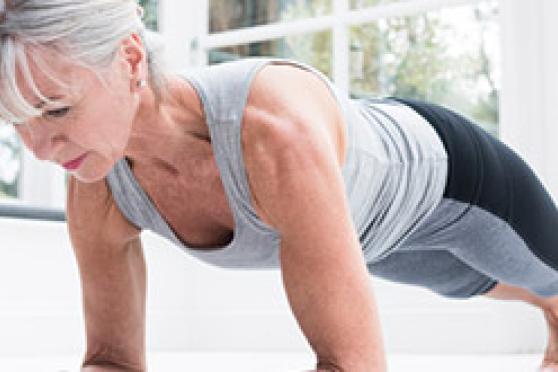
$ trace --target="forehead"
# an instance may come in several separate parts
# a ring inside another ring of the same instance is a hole
[[[39,90],[41,94],[47,97],[60,96],[70,96],[79,93],[86,85],[91,83],[91,78],[92,72],[73,61],[69,58],[56,51],[43,47],[29,47],[26,51],[29,70],[33,81]],[[21,68],[17,68],[17,82],[20,90],[25,99],[31,102],[39,100],[28,83]]]

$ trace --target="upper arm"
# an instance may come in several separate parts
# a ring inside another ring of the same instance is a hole
[[[126,220],[115,203],[109,190],[105,180],[92,183],[85,183],[78,181],[75,177],[71,176],[68,183],[67,205],[68,225],[70,236],[79,245],[96,245],[101,241],[107,244],[121,245],[140,236],[140,231]],[[90,240],[96,243],[89,243]]]
[[[82,183],[72,177],[69,181],[67,211],[69,232],[80,275],[87,340],[87,351],[83,365],[110,365],[129,368],[131,370],[145,370],[145,309],[146,271],[139,233],[118,211],[104,181],[90,184]]]
[[[340,168],[338,149],[328,128],[330,119],[319,103],[311,103],[311,96],[296,103],[288,98],[288,92],[268,88],[275,84],[267,84],[261,75],[255,81],[251,96],[265,93],[269,102],[275,103],[271,107],[256,103],[247,117],[243,148],[251,192],[270,222],[281,234],[280,260],[284,286],[294,314],[306,336],[319,357],[346,370],[381,370],[385,369],[380,325],[368,273],[362,251],[351,217]],[[252,98],[251,105],[259,100]]]
[[[310,194],[304,194],[300,201],[305,204],[314,202],[311,197],[320,193],[327,196],[319,208],[330,206],[343,207],[348,213],[348,206],[345,199],[343,182],[340,169],[342,162],[344,146],[339,124],[340,113],[333,98],[325,84],[308,71],[283,65],[268,65],[257,74],[253,81],[244,115],[242,130],[242,145],[248,180],[252,196],[257,200],[257,206],[266,211],[273,210],[274,227],[284,230],[282,223],[293,222],[291,214],[299,212],[283,205],[285,201],[294,200],[295,195],[286,195],[285,190],[293,192],[306,187],[310,181],[316,189]],[[279,215],[282,211],[287,215]]]

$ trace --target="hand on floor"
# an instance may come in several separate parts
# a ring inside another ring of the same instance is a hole
[[[548,344],[546,349],[543,360],[539,368],[538,372],[558,372],[558,313],[554,310],[543,310],[543,313],[548,326]]]
[[[550,365],[547,365],[543,367],[539,367],[541,368],[536,372],[558,372],[558,364],[554,364]]]

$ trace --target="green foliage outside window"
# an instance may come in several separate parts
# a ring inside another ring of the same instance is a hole
[[[350,54],[350,92],[353,97],[378,96],[395,96],[419,99],[444,105],[466,115],[496,136],[499,118],[499,84],[497,60],[499,45],[494,36],[498,36],[497,20],[499,9],[498,0],[485,0],[474,4],[442,9],[411,16],[392,17],[349,28],[350,40],[348,47]],[[249,12],[248,0],[211,0],[210,20],[215,32],[262,23],[264,19],[291,21],[332,13],[332,0],[274,0],[258,5],[257,11]],[[308,34],[291,35],[284,38],[211,50],[209,54],[210,64],[247,56],[267,55],[295,59],[312,65],[332,78],[332,31]],[[350,0],[350,9],[359,9],[409,0]]]
[[[21,146],[18,137],[16,136],[12,127],[2,123],[0,126],[0,200],[7,197],[14,198],[18,196],[18,182],[21,165]]]
[[[489,45],[490,38],[497,34],[496,28],[499,9],[497,0],[487,0],[476,4],[425,13],[419,15],[394,17],[350,28],[350,43],[351,83],[350,92],[353,97],[380,96],[395,96],[419,99],[444,105],[468,116],[495,136],[499,120],[499,93],[497,69],[494,52],[498,44]],[[328,69],[331,50],[313,50],[313,61],[317,62],[313,65],[323,71]],[[285,9],[284,19],[295,19],[312,10],[295,3]],[[403,1],[399,0],[351,0],[351,8],[358,8]],[[291,44],[292,53],[305,55],[308,51],[304,44]],[[329,0],[313,0],[311,4],[316,7],[328,6]],[[471,32],[468,42],[461,43],[456,36],[467,37],[467,32]],[[315,38],[329,38],[328,34],[320,33]],[[314,45],[326,44],[320,40],[315,40]],[[472,33],[479,35],[478,40],[473,37]]]
[[[158,29],[158,0],[139,0],[139,4],[144,8],[144,21],[147,27],[152,30],[157,31]]]

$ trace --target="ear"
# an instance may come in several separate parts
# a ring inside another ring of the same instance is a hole
[[[126,77],[130,80],[130,88],[134,93],[137,89],[137,83],[140,79],[146,81],[148,73],[145,47],[138,33],[132,33],[130,36],[122,41],[120,51],[121,59],[120,57],[121,62],[125,64]]]

